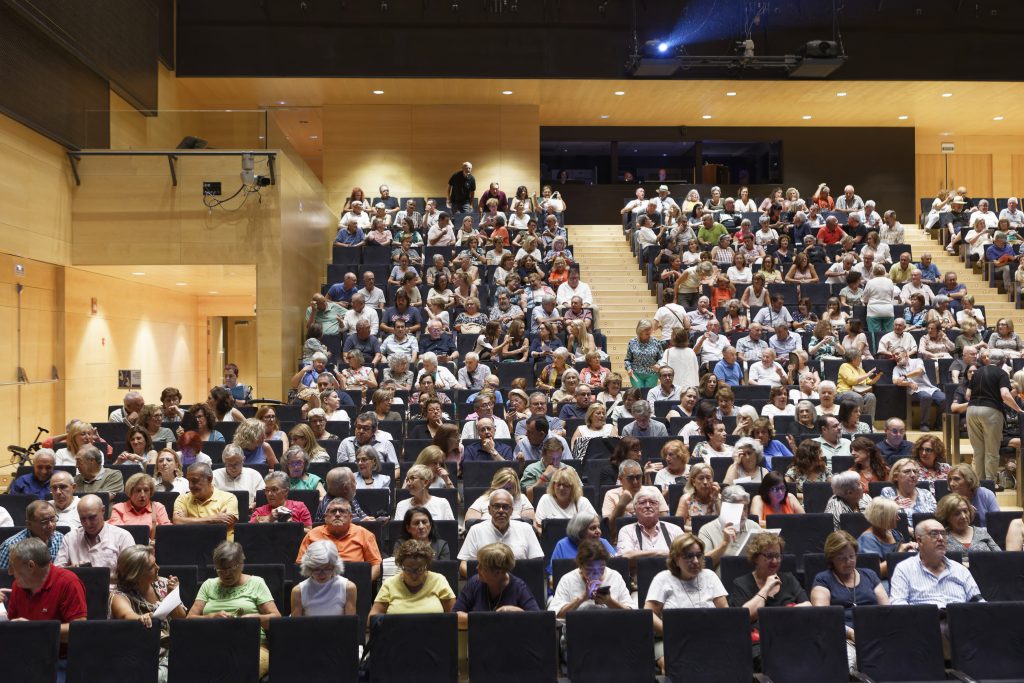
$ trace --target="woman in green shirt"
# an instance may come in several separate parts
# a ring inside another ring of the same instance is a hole
[[[285,452],[284,459],[287,473],[289,477],[289,489],[294,490],[316,490],[322,499],[326,494],[320,476],[307,472],[310,459],[300,443],[292,446]],[[303,441],[312,440],[312,433],[303,435]]]
[[[385,580],[377,595],[370,611],[370,616],[386,614],[439,613],[447,613],[451,611],[456,597],[443,575],[429,570],[434,557],[434,551],[428,543],[417,540],[406,540],[398,547],[394,557],[399,573]]]
[[[260,677],[267,675],[269,668],[269,652],[266,642],[266,631],[272,618],[281,616],[268,587],[261,577],[243,574],[245,557],[241,544],[225,540],[217,546],[213,553],[213,561],[217,577],[206,580],[201,586],[186,618],[258,618],[261,624]]]

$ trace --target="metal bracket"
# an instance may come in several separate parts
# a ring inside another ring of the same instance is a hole
[[[176,162],[178,158],[176,155],[170,154],[167,157],[171,176],[172,180],[172,186],[177,187],[178,183],[177,181],[176,166]]]
[[[80,175],[79,176],[77,165],[80,158],[76,153],[71,152],[67,152],[67,156],[68,156],[76,186],[80,186],[81,182]]]

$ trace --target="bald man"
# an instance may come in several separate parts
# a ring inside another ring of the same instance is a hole
[[[78,511],[81,527],[69,533],[57,555],[56,564],[62,567],[90,566],[107,568],[113,577],[120,553],[135,543],[131,534],[122,528],[105,523],[104,516],[106,511],[102,500],[97,496],[89,494],[82,497],[78,505]]]

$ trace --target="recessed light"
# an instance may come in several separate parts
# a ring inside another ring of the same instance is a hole
[[[841,92],[837,92],[836,95],[838,97],[843,97],[847,96],[847,93],[844,91],[839,91]]]
[[[724,94],[729,97],[733,97],[737,95],[738,94],[734,91],[729,91]]]
[[[804,120],[811,120],[813,117],[810,115],[805,115],[801,117]]]
[[[177,282],[176,281],[175,286],[186,286],[189,284],[186,282]]]
[[[285,101],[278,101],[279,106],[280,105],[284,105],[288,103]]]
[[[992,118],[995,121],[1000,121],[1004,120],[1004,116],[996,116]]]
[[[144,276],[145,274],[145,272],[140,272],[136,271],[138,272],[132,272],[131,274],[134,276]]]
[[[375,95],[383,95],[385,91],[381,90],[374,90],[371,92]]]
[[[705,120],[713,118],[711,117],[713,116],[709,115],[706,114],[702,116],[702,119],[706,119]]]
[[[625,91],[616,91],[615,90],[614,95],[619,96],[623,96],[626,94]]]
[[[906,120],[910,117],[907,115],[901,115],[897,117],[900,120]]]
[[[265,136],[261,135],[257,137],[261,140],[265,139]]]
[[[949,92],[945,92],[947,93],[942,93],[941,97],[948,98],[953,96],[953,93]]]
[[[318,139],[319,136],[315,135],[310,135],[309,138],[312,139]]]
[[[502,95],[512,95],[513,93],[513,91],[509,90],[503,90],[502,93]]]
[[[610,116],[606,114],[599,117],[602,119],[608,119],[609,117]]]
[[[212,290],[207,293],[209,294],[219,294],[219,292],[215,290]]]
[[[951,132],[947,131],[945,131],[940,134],[943,136],[947,136],[951,135]]]

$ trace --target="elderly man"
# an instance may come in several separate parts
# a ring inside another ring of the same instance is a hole
[[[372,322],[366,318],[360,318],[355,321],[355,334],[349,334],[346,338],[342,348],[344,355],[353,350],[360,350],[367,365],[377,365],[381,360],[381,344],[373,329]],[[415,354],[415,340],[408,338],[408,347]],[[401,342],[395,341],[395,348],[403,350]],[[376,313],[372,310],[363,308],[375,317]],[[346,318],[355,312],[354,308],[346,314]],[[393,341],[393,336],[387,338]]]
[[[728,231],[724,225],[715,221],[713,213],[703,213],[701,226],[697,233],[698,242],[709,248],[713,247],[718,244],[722,236],[728,236]]]
[[[213,482],[213,472],[209,465],[202,463],[195,463],[189,467],[186,476],[189,486],[189,493],[179,495],[174,504],[172,520],[174,524],[224,524],[228,526],[227,538],[233,541],[233,528],[239,517],[237,498],[233,494],[215,489]]]
[[[519,319],[522,320],[525,314],[520,306],[511,302],[509,295],[507,290],[502,289],[497,296],[497,302],[492,308],[490,314],[490,319],[498,321],[502,327],[502,331],[506,331],[513,320]]]
[[[595,307],[594,298],[592,291],[589,285],[581,281],[580,274],[578,266],[572,266],[569,270],[568,280],[559,285],[556,294],[557,303],[559,307],[565,309],[571,305],[573,297],[580,297],[582,306],[587,309],[591,309]]]
[[[858,473],[851,470],[835,474],[831,480],[832,496],[827,503],[824,512],[833,515],[834,526],[835,530],[840,530],[841,514],[863,514],[871,498],[865,493]]]
[[[357,293],[352,296],[351,303],[351,307],[345,314],[342,325],[342,332],[347,335],[356,333],[359,322],[367,322],[370,326],[370,333],[376,335],[378,330],[379,320],[377,311],[371,308],[366,305],[366,298],[362,295]]]
[[[964,346],[961,357],[954,359],[949,368],[951,382],[955,384],[959,384],[962,374],[972,365],[976,365],[978,361],[978,357],[979,347],[973,346]]]
[[[53,474],[55,462],[54,450],[47,448],[37,450],[32,459],[32,472],[20,476],[12,483],[8,492],[12,494],[23,495],[32,495],[40,499],[44,499],[49,490],[51,478]]]
[[[882,455],[890,466],[898,459],[911,456],[913,443],[905,439],[906,431],[906,426],[903,420],[894,417],[888,419],[885,424],[885,438],[876,444]]]
[[[56,530],[57,524],[57,516],[52,504],[47,501],[38,500],[30,503],[26,508],[26,528],[6,539],[0,546],[0,570],[9,568],[11,548],[20,542],[30,538],[38,539],[49,549],[49,556],[52,561],[56,559],[64,540],[64,535]]]
[[[464,358],[464,366],[457,371],[457,381],[461,384],[468,390],[477,391],[483,388],[484,382],[491,372],[489,367],[480,363],[479,354],[473,351],[469,351]]]
[[[547,401],[547,395],[537,390],[530,395],[528,406],[530,413],[534,416],[541,418],[546,421],[549,427],[549,431],[554,435],[565,436],[565,427],[564,423],[560,418],[547,415],[548,402]],[[526,433],[527,425],[527,419],[519,421],[516,425],[514,436],[518,440],[522,440]]]
[[[945,394],[931,382],[922,360],[916,358],[911,359],[905,350],[901,348],[896,350],[896,359],[897,363],[893,370],[892,381],[897,386],[905,387],[910,395],[920,401],[920,431],[926,432],[931,430],[931,409],[934,403],[937,410],[937,418],[941,419],[946,398]]]
[[[346,561],[365,562],[371,564],[371,578],[374,582],[380,577],[382,559],[374,534],[361,526],[352,524],[353,514],[352,505],[349,500],[343,497],[330,498],[325,509],[324,524],[313,528],[307,532],[301,543],[295,562],[300,563],[310,544],[317,541],[326,540],[332,542],[336,547],[341,558]]]
[[[974,455],[973,465],[980,479],[995,479],[999,469],[999,453],[1004,423],[1004,413],[1007,409],[1019,415],[1023,412],[1014,399],[1008,377],[1002,368],[1005,357],[1001,349],[979,351],[980,364],[969,384],[971,401],[967,411],[967,428]]]
[[[225,467],[213,471],[213,484],[219,491],[244,491],[248,493],[249,497],[250,508],[255,507],[256,492],[263,489],[265,485],[261,474],[255,469],[244,467],[244,454],[241,448],[235,444],[229,444],[224,448],[222,459]]]
[[[352,210],[344,214],[338,225],[339,229],[334,240],[334,246],[353,248],[362,247],[367,240],[363,228],[369,226],[370,219],[368,214],[362,210],[362,202],[358,201],[352,202]]]
[[[747,535],[760,533],[761,529],[759,525],[749,518],[750,495],[740,485],[731,485],[722,490],[722,504],[743,505],[738,518],[738,527],[734,508],[727,508],[714,520],[701,527],[698,536],[705,544],[705,557],[710,558],[716,573],[720,574],[720,564],[722,556],[735,556],[740,552],[745,542]]]
[[[502,420],[497,419],[494,414],[495,403],[496,399],[494,394],[489,392],[479,392],[473,400],[474,412],[471,416],[467,416],[460,438],[463,440],[480,438],[479,427],[479,419],[490,419],[493,427],[492,438],[510,439],[511,435],[507,424]]]
[[[580,384],[576,389],[574,393],[574,402],[567,402],[563,404],[559,412],[559,418],[564,420],[575,419],[585,419],[586,413],[590,406],[593,400],[592,390],[590,386],[586,384]]]
[[[326,494],[321,500],[313,519],[314,524],[325,524],[327,504],[334,498],[343,498],[349,501],[353,521],[372,521],[376,519],[366,514],[354,497],[357,489],[354,472],[346,467],[335,467],[328,471],[324,481]]]
[[[776,293],[771,295],[770,300],[770,305],[760,309],[754,317],[753,321],[767,328],[773,329],[781,323],[791,327],[793,321],[793,317],[784,305],[784,298],[782,294]]]
[[[549,325],[556,333],[562,331],[564,324],[563,318],[556,305],[556,297],[552,294],[544,294],[541,300],[541,305],[534,308],[531,315],[531,325],[530,330],[531,334],[539,334],[539,328],[543,325]]]
[[[893,331],[885,334],[879,339],[877,354],[879,358],[895,358],[896,350],[903,349],[911,356],[917,356],[918,344],[910,333],[907,332],[907,321],[901,317],[896,317],[893,322]]]
[[[842,427],[838,419],[831,415],[821,415],[816,420],[816,425],[821,435],[813,440],[820,444],[822,453],[830,469],[833,456],[851,456],[850,446],[852,441],[841,436]]]
[[[449,178],[446,195],[447,205],[451,210],[460,213],[468,213],[473,211],[473,206],[476,189],[476,179],[472,174],[473,164],[467,161],[462,164],[461,170],[456,172]]]
[[[555,432],[549,419],[542,415],[535,414],[523,421],[524,425],[524,432],[522,438],[517,436],[517,442],[514,451],[514,458],[521,462],[532,462],[542,459],[543,453],[543,443],[550,438],[558,438],[563,445],[563,453],[570,454],[571,452],[563,437]]]
[[[635,198],[627,202],[625,206],[620,211],[620,215],[632,214],[636,216],[645,212],[648,205],[654,201],[646,198],[644,187],[638,187],[635,191]]]
[[[906,305],[910,304],[911,297],[915,294],[919,294],[924,297],[926,306],[931,306],[934,295],[933,291],[930,286],[925,283],[923,279],[923,273],[919,268],[915,267],[911,272],[910,282],[906,283],[901,290],[900,297],[900,301]]]
[[[624,526],[618,531],[617,542],[618,553],[630,560],[631,567],[635,567],[635,560],[640,557],[667,556],[673,540],[685,532],[676,524],[660,521],[660,510],[661,498],[642,488],[633,499],[636,512],[637,522]]]
[[[634,402],[630,410],[634,420],[624,427],[622,431],[622,436],[629,436],[637,438],[660,437],[668,437],[667,428],[662,422],[652,419],[653,413],[653,407],[649,401],[640,399]]]
[[[837,284],[842,285],[846,283],[846,278],[852,270],[856,262],[856,254],[849,252],[844,255],[842,259],[838,260],[829,267],[824,274],[827,284]]]
[[[763,351],[769,348],[768,343],[762,339],[763,326],[759,323],[751,323],[749,330],[748,335],[738,340],[736,346],[737,352],[742,359],[749,363],[756,362],[762,358]]]
[[[368,445],[374,447],[380,456],[381,464],[390,463],[397,471],[398,467],[398,459],[391,441],[377,438],[378,418],[372,411],[366,411],[358,415],[355,421],[353,435],[342,440],[338,449],[336,463],[355,463],[355,454],[359,447]]]
[[[451,334],[444,333],[442,321],[433,318],[427,324],[427,334],[421,336],[419,343],[419,350],[420,354],[431,352],[436,354],[439,363],[455,362],[459,356],[456,344]]]
[[[124,396],[123,403],[123,407],[115,410],[108,415],[108,422],[113,422],[131,425],[135,424],[137,420],[139,412],[146,403],[141,393],[137,391],[130,391]]]
[[[856,272],[861,274],[865,281],[873,277],[873,270],[875,255],[875,251],[869,247],[864,247],[861,252],[861,261],[851,268],[851,272]]]
[[[789,358],[789,354],[801,349],[801,342],[800,337],[796,334],[791,332],[789,326],[785,324],[778,324],[775,328],[776,334],[769,339],[769,347],[776,352],[777,357]]]
[[[326,300],[337,304],[344,308],[348,308],[351,302],[352,296],[358,292],[357,275],[353,272],[348,272],[344,274],[342,283],[336,283],[331,285],[326,294]],[[307,308],[307,319],[310,312]],[[321,322],[318,318],[315,322]],[[313,300],[316,301],[316,295]]]
[[[863,223],[859,212],[854,212],[849,215],[847,220],[846,233],[853,239],[855,246],[863,243],[867,236],[868,230]],[[841,238],[840,242],[844,241]]]
[[[656,487],[643,485],[643,473],[640,463],[634,460],[626,459],[619,466],[619,486],[606,491],[602,504],[602,517],[613,520],[623,516],[636,514],[634,501],[638,493],[645,491],[655,495],[659,501],[658,508],[661,514],[669,515],[669,508],[660,490]]]
[[[745,384],[743,364],[738,361],[737,349],[731,346],[726,346],[722,353],[722,359],[717,362],[713,369],[713,373],[720,381],[729,386],[735,387]]]
[[[320,325],[324,335],[337,336],[341,334],[341,327],[345,310],[344,305],[334,301],[329,301],[324,295],[317,293],[312,298],[310,306],[306,310],[303,327],[307,328],[314,322]],[[335,288],[341,285],[334,285]]]
[[[73,572],[53,565],[51,556],[45,543],[38,538],[20,539],[10,550],[10,573],[15,578],[7,603],[7,618],[11,620],[42,621],[56,620],[60,622],[60,640],[63,645],[68,642],[69,622],[85,620],[87,616],[87,607],[84,587],[81,581]]]
[[[506,444],[498,442],[495,438],[507,438],[508,428],[503,421],[497,421],[491,416],[485,416],[467,424],[466,428],[473,427],[474,433],[471,437],[466,437],[464,428],[462,439],[478,439],[470,443],[465,444],[461,462],[486,461],[510,461],[515,458],[513,448]],[[497,424],[505,427],[506,437],[497,437],[496,432]],[[547,423],[542,423],[545,427]]]
[[[865,201],[863,210],[855,213],[855,214],[867,230],[880,230],[883,225],[883,217],[879,215],[876,209],[876,202],[870,199]],[[889,244],[902,243],[902,234],[899,242],[889,242],[883,238],[881,239]],[[894,219],[896,212],[892,212]]]
[[[1007,240],[1007,233],[998,229],[993,236],[993,243],[985,249],[985,260],[990,263],[996,277],[1001,278],[1003,283],[1003,291],[1010,292],[1013,277],[1011,267],[1017,257],[1014,247]]]
[[[484,381],[484,387],[480,392],[476,392],[468,395],[466,399],[466,404],[474,404],[480,393],[490,393],[495,401],[499,404],[504,404],[505,400],[500,389],[501,382],[499,376],[492,374],[488,374]],[[466,419],[476,419],[468,416]],[[479,416],[479,410],[475,413]],[[528,404],[528,396],[526,401]]]
[[[698,355],[701,364],[712,365],[723,359],[725,349],[731,345],[728,336],[720,334],[720,323],[713,318],[706,323],[706,330],[697,340],[693,347],[694,353]]]
[[[428,229],[427,236],[427,245],[433,247],[449,247],[455,244],[455,236],[451,221],[451,216],[445,212],[440,212],[437,216],[437,222]],[[428,219],[425,215],[424,220]]]
[[[890,597],[892,605],[933,604],[943,609],[949,603],[974,601],[981,598],[980,590],[970,571],[959,562],[954,562],[946,557],[947,543],[947,532],[937,520],[929,519],[919,522],[915,527],[915,536],[918,543],[918,554],[899,563],[893,571],[890,586]]]
[[[829,215],[827,218],[824,226],[820,228],[815,236],[817,244],[825,247],[837,244],[847,235],[840,226],[837,217]]]
[[[425,209],[420,222],[419,227],[424,231],[428,231],[439,223],[441,212],[437,209],[436,200],[432,199],[428,199],[425,203]]]
[[[844,194],[835,199],[835,211],[850,212],[862,210],[864,207],[864,201],[860,196],[855,194],[854,186],[850,185],[846,185],[844,189]]]
[[[129,532],[119,526],[104,523],[105,508],[102,500],[96,495],[85,495],[81,499],[77,508],[82,527],[72,531],[66,536],[57,556],[56,565],[63,567],[91,566],[109,568],[113,580],[119,554],[136,543]]]
[[[407,199],[405,203],[405,208],[395,213],[393,225],[400,228],[403,224],[404,219],[407,217],[411,219],[415,227],[420,227],[422,216],[416,209],[416,201],[413,199]]]
[[[52,497],[52,502],[57,515],[57,525],[67,527],[73,530],[81,527],[78,509],[80,499],[76,494],[76,486],[74,478],[66,471],[60,470],[55,473],[50,482],[50,490]]]
[[[649,390],[647,396],[647,400],[652,404],[657,401],[679,401],[681,394],[681,388],[674,383],[675,375],[675,370],[671,367],[666,365],[659,368],[659,384]]]
[[[122,492],[124,483],[122,473],[117,470],[103,468],[103,455],[99,449],[94,446],[90,445],[80,449],[75,457],[79,473],[75,478],[76,488],[83,493],[107,492],[112,495]]]
[[[532,526],[526,522],[511,519],[513,504],[512,495],[503,488],[490,493],[488,505],[489,519],[478,522],[468,529],[465,540],[458,554],[460,562],[460,573],[463,578],[467,578],[467,560],[475,559],[481,548],[492,543],[501,543],[511,548],[516,559],[529,559],[542,558],[544,554]]]
[[[893,264],[889,271],[888,276],[895,285],[902,285],[910,281],[913,268],[910,258],[909,252],[902,252],[897,263]]]

